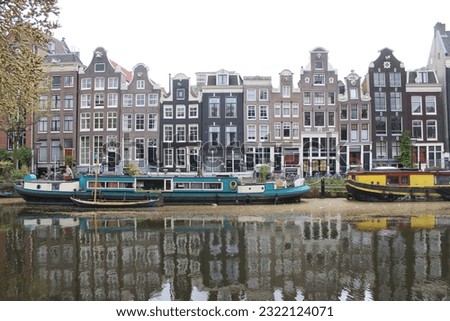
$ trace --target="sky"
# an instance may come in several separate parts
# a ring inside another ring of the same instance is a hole
[[[213,72],[223,69],[236,72],[243,76],[270,76],[274,87],[279,87],[279,73],[286,69],[294,73],[294,83],[299,81],[301,66],[308,66],[310,50],[321,47],[329,51],[329,61],[341,81],[353,71],[362,77],[366,74],[370,63],[378,58],[381,49],[390,48],[396,58],[403,62],[408,71],[426,66],[436,23],[440,22],[446,24],[446,30],[450,30],[450,2],[440,0],[414,1],[408,2],[389,0],[366,1],[362,0],[332,0],[312,1],[290,0],[229,0],[225,1],[207,0],[129,0],[125,1],[89,0],[59,0],[60,14],[58,18],[60,28],[54,31],[54,36],[59,39],[64,38],[70,49],[79,52],[83,63],[88,66],[96,48],[103,47],[107,52],[109,58],[130,71],[140,62],[149,68],[150,79],[168,89],[169,77],[183,72],[195,84],[197,72]]]

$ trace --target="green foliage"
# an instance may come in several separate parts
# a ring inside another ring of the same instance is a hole
[[[411,137],[409,132],[405,130],[402,134],[400,142],[400,156],[397,157],[397,160],[401,163],[403,167],[409,168],[413,167],[412,158],[412,154]]]
[[[266,182],[270,174],[270,169],[269,165],[265,164],[264,164],[260,166],[259,171],[259,181],[262,182]]]
[[[139,167],[134,163],[131,163],[131,162],[126,166],[124,168],[124,172],[128,175],[136,175],[140,173]]]

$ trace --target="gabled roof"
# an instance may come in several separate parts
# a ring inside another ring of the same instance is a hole
[[[132,73],[126,69],[124,68],[120,65],[112,60],[109,60],[111,64],[115,69],[119,68],[121,72],[125,75],[127,82],[130,82],[132,79]]]

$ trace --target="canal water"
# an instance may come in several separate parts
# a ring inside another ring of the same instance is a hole
[[[269,206],[261,216],[247,207],[244,214],[240,207],[228,206],[221,212],[198,209],[187,212],[181,207],[165,208],[163,215],[122,212],[111,213],[51,211],[24,206],[3,206],[0,212],[0,300],[75,300],[79,301],[116,300],[210,301],[237,300],[303,300],[307,301],[350,300],[398,301],[403,300],[450,300],[450,209],[431,214],[427,211],[412,215],[371,215],[356,218],[339,209],[317,212],[305,211],[301,205],[279,212],[280,206]]]

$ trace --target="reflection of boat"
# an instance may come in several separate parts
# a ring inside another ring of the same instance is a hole
[[[239,204],[272,203],[270,204],[297,202],[306,193],[310,191],[310,187],[304,184],[304,179],[299,179],[294,182],[294,186],[289,186],[283,181],[247,184],[242,184],[237,177],[227,176],[195,177],[159,175],[155,176],[97,175],[80,175],[79,179],[70,181],[37,180],[35,175],[29,174],[24,177],[23,184],[15,184],[16,192],[29,203],[48,203],[73,204],[71,198],[83,200],[91,199],[95,196],[99,199],[107,201],[118,200],[134,201],[160,197],[161,202],[172,204]]]
[[[80,207],[97,208],[132,208],[151,207],[155,206],[158,201],[157,199],[139,200],[134,201],[126,200],[84,200],[76,198],[70,197],[71,201],[76,205]]]
[[[12,192],[4,191],[0,191],[0,197],[6,197],[4,198],[11,197],[13,196],[13,193]]]
[[[380,219],[375,219],[364,221],[363,221],[356,223],[356,227],[358,230],[371,231],[375,231],[380,230],[387,229],[387,220],[386,218],[382,218]]]
[[[426,171],[395,169],[378,170],[355,172],[350,172],[346,180],[347,198],[362,201],[386,201],[422,199],[427,200],[450,200],[450,171]]]

